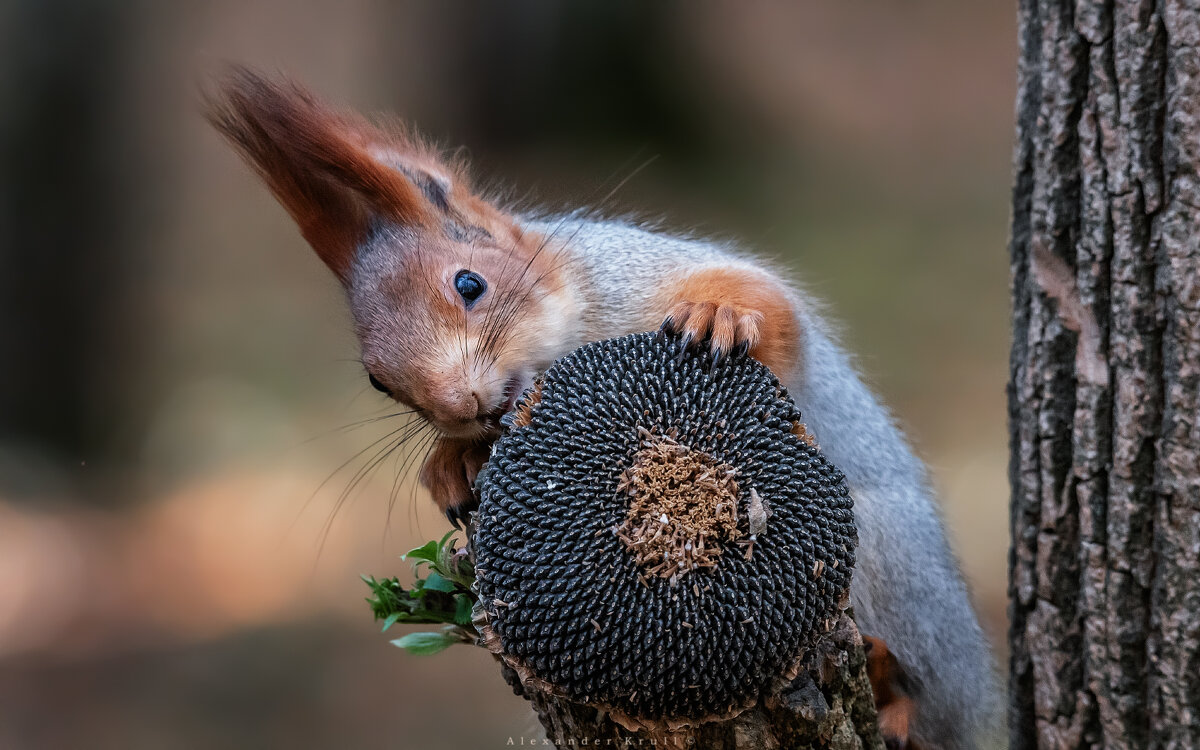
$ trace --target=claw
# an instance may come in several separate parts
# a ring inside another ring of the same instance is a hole
[[[749,353],[748,352],[750,347],[748,342],[743,341],[735,346],[733,350],[733,356],[738,357],[742,357]]]
[[[683,361],[690,349],[690,336],[684,339],[675,356],[675,363],[679,365]]]
[[[457,529],[465,531],[465,524],[467,512],[464,505],[457,505],[446,508],[445,515],[451,524]]]
[[[728,355],[728,351],[716,346],[712,351],[712,363],[714,367],[720,364]]]
[[[661,340],[668,340],[677,333],[674,320],[672,317],[668,316],[663,322],[657,330],[657,337]]]

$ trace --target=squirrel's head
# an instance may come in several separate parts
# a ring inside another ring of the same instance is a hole
[[[457,437],[483,437],[497,431],[499,418],[548,363],[575,344],[576,296],[564,279],[561,256],[542,234],[523,231],[519,221],[473,193],[461,165],[443,161],[435,151],[404,131],[384,132],[352,114],[332,111],[298,85],[271,80],[236,67],[207,101],[208,118],[251,164],[298,225],[303,236],[346,288],[371,385],[417,410],[444,433]]]

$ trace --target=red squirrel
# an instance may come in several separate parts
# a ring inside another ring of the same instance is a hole
[[[807,432],[848,478],[861,539],[850,596],[860,630],[870,634],[871,668],[882,727],[890,747],[975,748],[996,730],[999,702],[990,656],[937,515],[925,472],[886,410],[863,384],[809,297],[773,267],[727,244],[659,232],[633,223],[596,218],[586,213],[544,217],[513,212],[475,192],[464,164],[450,160],[409,131],[379,129],[355,114],[329,108],[300,86],[235,67],[207,101],[209,119],[251,165],[299,226],[301,234],[345,287],[368,379],[375,388],[419,413],[442,433],[419,474],[440,509],[456,524],[476,505],[471,486],[500,430],[499,420],[552,361],[587,342],[663,327],[721,356],[740,348],[766,365],[785,383],[805,416]]]

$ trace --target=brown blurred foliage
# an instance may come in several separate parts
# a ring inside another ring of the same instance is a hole
[[[592,204],[636,171],[607,204],[609,211],[663,217],[667,225],[728,235],[784,261],[845,326],[845,339],[931,465],[950,528],[991,633],[1002,632],[1006,502],[1003,394],[1008,326],[1005,242],[1015,52],[1013,11],[1004,3],[903,2],[551,3],[107,3],[100,0],[13,0],[0,6],[0,159],[0,747],[501,747],[533,726],[486,656],[463,648],[423,661],[391,649],[369,620],[357,574],[402,572],[395,555],[445,529],[398,459],[347,493],[367,453],[336,469],[386,431],[378,422],[337,428],[388,412],[362,376],[340,294],[283,213],[198,115],[197,89],[228,60],[284,71],[334,99],[369,112],[397,113],[448,146],[465,146],[483,182],[547,207]]]

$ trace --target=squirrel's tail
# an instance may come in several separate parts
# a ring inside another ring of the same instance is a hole
[[[850,597],[861,632],[883,639],[905,672],[917,709],[912,734],[922,748],[974,748],[998,735],[1001,695],[993,661],[941,525],[923,465],[912,453],[888,413],[856,375],[847,356],[833,342],[825,323],[806,313],[802,379],[790,389],[802,411],[806,425],[825,455],[847,475],[860,539]]]

